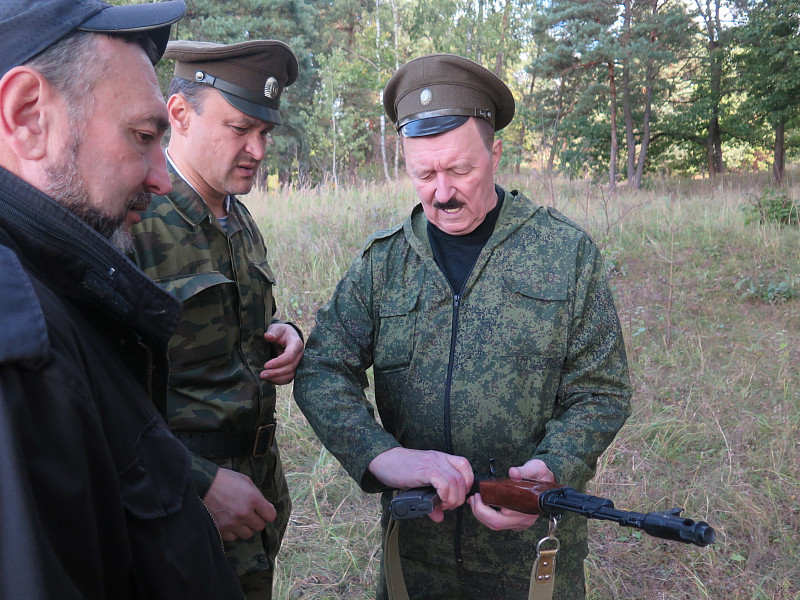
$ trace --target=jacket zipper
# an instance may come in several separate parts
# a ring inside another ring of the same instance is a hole
[[[224,546],[224,542],[221,533],[217,524],[210,510],[205,503],[202,498],[200,500],[202,505],[206,511],[217,533],[219,542],[221,547],[222,547],[223,551],[225,550]]]
[[[456,343],[459,321],[459,310],[461,298],[460,294],[454,294],[453,299],[453,323],[451,333],[450,349],[446,383],[445,389],[444,410],[444,427],[446,448],[447,454],[453,454],[454,450],[452,441],[451,422],[450,403]],[[462,562],[461,541],[461,534],[463,519],[463,505],[456,510],[456,527],[454,539],[454,551],[456,562]]]
[[[450,350],[445,389],[444,410],[444,427],[446,450],[449,455],[454,453],[451,428],[451,402],[452,378],[454,366],[456,345],[459,325],[460,306],[467,283],[475,268],[474,263],[467,277],[464,281],[460,293],[453,293],[453,322],[451,332]],[[457,562],[461,563],[463,559],[461,546],[464,504],[456,509],[456,528],[454,538],[454,554]]]
[[[96,255],[86,251],[82,246],[78,245],[71,239],[63,235],[59,232],[36,221],[1,197],[0,202],[4,205],[6,210],[11,213],[14,217],[45,234],[60,241],[69,247],[81,260],[90,265],[111,276],[116,272],[115,268],[107,263],[98,259]]]
[[[154,363],[152,350],[143,342],[139,340],[139,345],[145,352],[146,357],[145,374],[145,389],[148,399],[153,403],[153,383]]]

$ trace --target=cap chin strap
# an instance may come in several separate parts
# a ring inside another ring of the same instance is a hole
[[[415,113],[408,116],[396,123],[396,130],[399,131],[412,122],[445,117],[474,117],[487,120],[494,128],[495,122],[495,114],[491,109],[473,108],[448,108]]]
[[[199,70],[195,74],[194,81],[217,89],[228,93],[258,105],[277,110],[281,107],[279,99],[272,99],[262,95],[259,95],[245,88],[218,78],[203,71]]]

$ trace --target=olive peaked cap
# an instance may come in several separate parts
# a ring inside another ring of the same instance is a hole
[[[205,42],[178,40],[169,43],[164,57],[176,61],[174,75],[183,79],[216,88],[227,102],[248,115],[266,122],[281,124],[280,109],[280,98],[285,88],[298,78],[298,62],[291,48],[283,42],[276,40],[256,40],[229,45]]]
[[[408,137],[416,137],[441,133],[460,126],[470,117],[485,119],[498,131],[506,126],[512,120],[515,110],[514,98],[508,87],[492,72],[475,62],[460,56],[449,54],[431,54],[413,60],[400,67],[385,85],[383,100],[385,111],[400,133]]]

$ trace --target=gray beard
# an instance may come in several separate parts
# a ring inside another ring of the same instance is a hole
[[[82,141],[73,129],[63,156],[54,163],[45,167],[45,182],[43,191],[59,204],[83,220],[106,239],[123,254],[132,250],[133,242],[124,222],[127,210],[134,206],[149,206],[151,194],[144,191],[138,192],[128,201],[120,214],[116,216],[107,215],[92,203],[84,181],[77,168],[78,153]]]

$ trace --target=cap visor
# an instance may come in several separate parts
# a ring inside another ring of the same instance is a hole
[[[166,2],[113,6],[104,9],[78,26],[79,30],[97,32],[123,32],[144,31],[170,25],[177,21],[184,15],[186,8],[184,0],[171,0]]]
[[[402,126],[400,132],[405,137],[422,137],[447,132],[460,126],[466,122],[469,117],[465,116],[437,116],[411,121]]]
[[[184,0],[171,0],[164,2],[116,6],[110,6],[85,21],[78,26],[78,30],[100,33],[126,33],[143,32],[151,38],[156,47],[157,53],[157,62],[163,55],[169,39],[171,25],[177,21],[185,14],[186,8]]]
[[[224,91],[218,90],[224,99],[230,104],[239,110],[248,115],[266,122],[278,125],[282,124],[282,122],[279,111],[271,108],[256,104]]]

